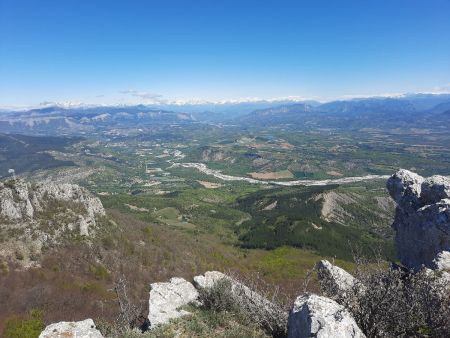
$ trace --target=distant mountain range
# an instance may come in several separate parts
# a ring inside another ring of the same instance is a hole
[[[256,110],[249,114],[240,117],[238,121],[243,124],[262,125],[291,124],[298,126],[313,126],[345,128],[350,127],[360,128],[365,126],[376,127],[398,127],[405,123],[412,124],[421,122],[423,126],[443,121],[448,116],[446,112],[450,109],[450,95],[416,94],[393,98],[375,98],[357,99],[342,101],[334,101],[315,106],[304,104],[295,104],[279,106],[266,109]],[[450,125],[450,121],[446,122]]]
[[[338,128],[360,128],[369,125],[373,127],[399,126],[403,123],[420,123],[427,125],[437,122],[441,124],[448,122],[450,107],[450,94],[412,94],[395,97],[375,97],[336,101],[321,103],[314,101],[293,102],[289,101],[265,101],[216,104],[165,105],[103,106],[62,106],[54,105],[21,111],[13,110],[0,110],[0,132],[11,133],[54,135],[81,135],[113,128],[137,128],[155,125],[198,123],[218,123],[237,124],[249,126],[262,126],[284,124],[294,125],[298,127],[312,126]]]
[[[0,132],[11,133],[34,134],[42,134],[46,135],[53,134],[81,134],[87,134],[99,129],[140,127],[150,124],[163,124],[184,123],[195,120],[191,114],[186,113],[152,109],[141,105],[136,106],[118,107],[113,106],[105,107],[101,106],[97,107],[65,108],[54,106],[23,111],[12,111],[0,113]]]

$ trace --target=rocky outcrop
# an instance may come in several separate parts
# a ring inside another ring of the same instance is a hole
[[[0,215],[4,221],[21,221],[32,220],[39,217],[39,213],[45,212],[52,203],[65,202],[75,204],[84,209],[87,220],[95,225],[95,216],[105,214],[101,201],[96,197],[92,196],[87,190],[75,184],[58,184],[51,182],[32,183],[21,180],[12,180],[5,183],[0,183]]]
[[[283,332],[285,329],[288,313],[279,306],[270,301],[261,294],[227,275],[217,271],[209,271],[202,275],[194,277],[194,285],[199,289],[211,289],[221,281],[226,280],[229,284],[231,297],[233,297],[233,302],[238,305],[248,313],[252,314],[261,324],[263,326],[275,332]]]
[[[395,219],[392,226],[396,232],[396,246],[398,258],[407,268],[418,269],[423,265],[430,268],[444,267],[448,265],[447,253],[450,249],[450,180],[442,176],[435,176],[424,178],[412,172],[401,169],[390,178],[386,184],[390,194],[397,204]]]
[[[433,262],[435,268],[439,270],[450,272],[450,252],[448,251],[443,251],[439,253],[438,253],[436,257]]]
[[[198,298],[198,293],[194,286],[189,282],[182,278],[172,278],[170,282],[152,283],[151,287],[149,303],[149,317],[152,329],[159,325],[167,323],[172,319],[178,318],[185,315],[189,315],[190,313],[180,308],[190,303],[195,302]]]
[[[341,294],[345,294],[345,292],[353,288],[357,280],[350,274],[343,269],[330,263],[329,261],[325,260],[321,260],[317,265],[317,270],[319,278],[321,282],[330,283],[329,287],[337,293]]]
[[[328,298],[312,294],[313,295],[302,295],[297,298],[289,315],[288,326],[288,338],[307,338],[311,337],[322,338],[330,338],[334,337],[345,338],[361,338],[365,336],[358,326],[353,318],[345,308],[334,301]]]
[[[74,236],[91,237],[95,232],[98,217],[105,216],[105,211],[101,202],[97,197],[93,196],[85,189],[75,184],[59,184],[52,182],[29,182],[19,179],[0,182],[0,238],[4,239],[0,251],[0,257],[16,260],[24,266],[29,266],[36,263],[36,257],[39,256],[44,246],[51,246],[59,244],[63,238]]]
[[[86,319],[86,320],[75,322],[61,322],[52,324],[47,326],[43,332],[39,336],[39,338],[67,338],[71,337],[76,338],[103,338],[103,335],[97,330],[93,320],[91,319]]]

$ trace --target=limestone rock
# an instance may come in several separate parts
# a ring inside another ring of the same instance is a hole
[[[434,258],[434,262],[436,269],[446,271],[450,271],[450,252],[448,251],[443,251],[439,253],[438,253],[435,259]]]
[[[449,196],[450,180],[442,176],[433,176],[426,179],[416,174],[406,170],[400,170],[387,181],[387,187],[391,195],[397,203],[395,219],[392,226],[396,232],[395,242],[398,258],[406,267],[417,270],[423,265],[430,268],[436,268],[435,260],[441,252],[450,251],[450,200]]]
[[[331,285],[334,290],[341,293],[351,289],[355,285],[356,279],[350,274],[343,269],[330,263],[330,262],[326,260],[322,260],[317,264],[318,276],[319,274],[319,279],[328,281]]]
[[[43,332],[39,336],[39,338],[66,338],[70,337],[77,338],[104,338],[100,331],[96,329],[93,319],[86,319],[86,320],[75,322],[61,322],[52,324],[47,326]]]
[[[44,210],[49,204],[55,201],[73,203],[78,203],[85,209],[88,216],[93,218],[97,215],[101,216],[105,215],[105,211],[100,200],[96,197],[92,196],[87,190],[75,184],[59,184],[52,182],[42,182],[33,184],[20,179],[0,184],[0,216],[10,221],[33,219],[36,212]]]
[[[93,196],[85,189],[75,184],[61,184],[46,181],[30,183],[22,179],[14,179],[0,183],[0,236],[6,238],[0,250],[0,257],[10,260],[16,260],[17,252],[22,252],[19,262],[24,268],[38,264],[37,259],[30,259],[29,248],[41,248],[45,246],[49,247],[60,243],[62,239],[75,235],[79,235],[88,237],[94,235],[96,227],[96,221],[97,217],[105,215],[105,211],[99,198]],[[33,249],[33,258],[39,257],[40,253]]]
[[[79,215],[79,225],[80,235],[83,236],[89,236],[89,222],[81,215]]]
[[[424,204],[431,204],[439,202],[442,199],[450,199],[450,179],[439,175],[435,175],[425,179],[422,184],[421,189],[421,199]]]
[[[222,273],[217,271],[208,271],[203,275],[196,276],[192,279],[194,280],[194,284],[197,288],[201,288],[205,289],[213,287],[217,282],[224,278],[229,279],[229,277]]]
[[[288,328],[288,338],[307,338],[311,337],[322,338],[330,338],[334,337],[345,338],[361,338],[365,336],[356,323],[354,319],[346,309],[331,299],[312,294],[313,295],[304,295],[297,298],[289,315]]]
[[[211,288],[218,282],[224,279],[229,281],[231,289],[230,292],[236,303],[247,312],[252,314],[256,317],[263,320],[262,325],[268,325],[272,330],[276,325],[280,331],[285,330],[285,326],[287,321],[288,313],[279,306],[270,301],[262,295],[236,280],[218,271],[209,271],[202,275],[194,277],[194,285],[200,289],[206,289]]]
[[[403,208],[407,208],[411,207],[416,208],[420,205],[420,196],[423,182],[424,178],[419,175],[405,169],[401,169],[390,177],[387,182],[387,188],[391,196],[397,204]]]
[[[196,301],[198,297],[198,292],[191,283],[182,278],[172,278],[170,282],[152,283],[151,287],[149,303],[149,318],[152,328],[162,324],[168,323],[171,320],[189,314],[186,310],[179,309],[184,306]]]
[[[194,283],[198,289],[202,288],[206,289],[214,287],[215,284],[221,280],[226,279],[230,284],[231,290],[230,290],[234,297],[236,297],[238,303],[243,304],[243,305],[248,302],[246,299],[251,300],[251,302],[258,306],[271,306],[272,304],[266,299],[260,295],[256,292],[245,285],[222,273],[217,271],[209,271],[205,272],[204,276],[198,276],[194,277]]]

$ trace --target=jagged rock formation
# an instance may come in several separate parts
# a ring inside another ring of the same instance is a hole
[[[411,269],[418,269],[423,265],[430,268],[441,268],[450,266],[450,255],[446,252],[450,251],[450,180],[442,176],[435,176],[424,178],[410,171],[401,169],[388,180],[387,185],[390,194],[397,204],[395,219],[392,226],[396,232],[396,244],[397,254],[402,264]]]
[[[189,282],[182,278],[172,278],[168,283],[152,283],[151,287],[149,303],[149,318],[152,328],[162,324],[168,323],[172,319],[178,318],[189,314],[189,312],[179,308],[195,301],[198,299],[198,293],[194,286]]]
[[[365,336],[359,328],[351,315],[343,306],[328,298],[312,294],[313,295],[302,295],[297,298],[289,315],[288,328],[288,338],[307,338],[311,337],[324,338],[338,337],[343,338],[361,338]]]
[[[320,280],[326,281],[331,284],[330,287],[340,293],[344,293],[352,288],[356,284],[356,279],[350,274],[343,269],[330,263],[329,261],[325,260],[321,260],[317,265],[318,276]]]
[[[0,183],[0,239],[3,243],[0,250],[0,257],[19,260],[24,266],[32,265],[44,246],[51,246],[59,243],[62,238],[73,236],[91,236],[95,230],[97,217],[106,215],[100,199],[91,195],[86,189],[74,184],[59,184],[51,182],[41,182],[35,183],[27,182],[21,179],[5,181]]]
[[[103,338],[103,335],[97,330],[93,320],[91,319],[86,319],[86,320],[75,322],[61,322],[52,324],[47,326],[43,332],[39,336],[39,338],[67,338],[71,337],[78,338]]]

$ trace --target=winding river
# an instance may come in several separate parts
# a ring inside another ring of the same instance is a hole
[[[371,175],[351,177],[347,177],[335,179],[317,180],[304,180],[282,181],[277,181],[269,180],[265,181],[251,178],[248,177],[234,176],[223,174],[220,170],[210,169],[203,163],[175,163],[170,167],[176,167],[193,168],[207,175],[210,175],[224,181],[245,181],[254,184],[268,184],[284,186],[322,186],[332,184],[346,184],[356,182],[380,179],[385,179],[389,178],[389,175]]]

